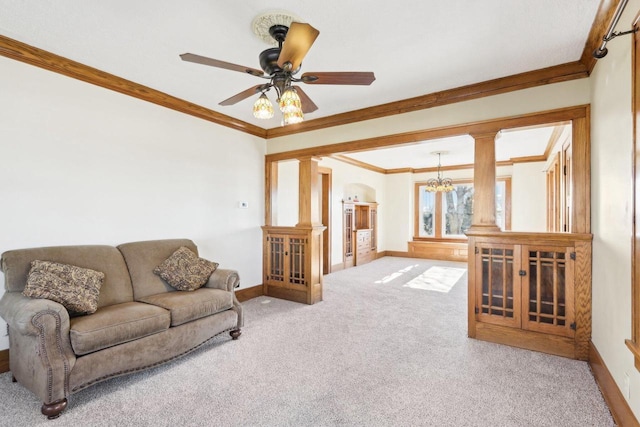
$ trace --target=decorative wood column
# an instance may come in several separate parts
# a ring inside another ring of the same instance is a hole
[[[318,191],[319,185],[318,181],[319,177],[319,173],[318,164],[319,158],[311,156],[298,158],[299,162],[299,218],[296,227],[321,226],[320,217],[319,193]]]
[[[472,224],[470,229],[476,231],[482,230],[489,231],[500,231],[496,221],[496,204],[495,197],[496,175],[495,138],[498,132],[489,132],[491,133],[475,134],[470,135],[475,139],[474,166],[474,200]]]

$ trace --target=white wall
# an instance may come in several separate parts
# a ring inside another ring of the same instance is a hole
[[[511,194],[512,206],[512,231],[518,231],[541,232],[546,232],[546,215],[547,211],[546,202],[546,176],[544,172],[545,162],[533,162],[529,163],[517,163],[512,166],[512,190]]]
[[[183,237],[195,240],[202,256],[239,271],[243,288],[262,283],[261,225],[264,217],[264,157],[266,149],[264,140],[127,96],[15,61],[0,57],[0,201],[0,253],[10,249],[49,245],[102,244],[116,245],[127,241]],[[4,332],[0,332],[0,350],[8,348],[8,340]],[[249,209],[238,209],[238,201],[248,201]],[[0,275],[0,296],[4,291],[4,276]],[[6,331],[4,322],[0,322],[0,331]]]
[[[350,184],[363,183],[372,188],[375,192],[378,204],[378,240],[377,245],[378,251],[386,250],[386,226],[392,220],[387,216],[385,175],[350,165],[340,161],[324,157],[318,165],[332,169],[332,208],[331,219],[332,223],[331,238],[331,264],[335,265],[343,262],[342,221],[342,202],[344,197],[349,197],[344,191],[349,191]]]
[[[631,108],[632,85],[631,78],[631,36],[625,36],[614,40],[607,45],[609,52],[605,58],[599,60],[590,78],[592,104],[591,117],[592,230],[594,235],[593,246],[593,327],[592,340],[620,389],[624,390],[625,375],[630,377],[630,405],[636,416],[640,419],[640,378],[631,353],[626,347],[624,340],[631,337],[631,272],[632,204],[632,170],[633,126]],[[630,0],[617,27],[618,31],[629,29],[640,6],[640,0]]]
[[[290,160],[278,162],[278,173],[276,213],[276,223],[273,225],[282,226],[295,226],[299,221],[299,160]]]

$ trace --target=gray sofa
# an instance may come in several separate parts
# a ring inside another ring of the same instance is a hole
[[[0,301],[0,315],[8,324],[10,347],[10,367],[13,379],[37,395],[43,403],[41,410],[49,419],[59,416],[67,405],[67,399],[71,394],[104,380],[155,366],[188,353],[219,334],[229,332],[233,340],[238,337],[243,323],[242,308],[233,291],[239,284],[239,276],[235,270],[216,269],[204,287],[191,292],[176,291],[152,271],[180,247],[185,246],[197,254],[197,247],[191,240],[173,239],[127,243],[117,247],[100,245],[51,247],[13,250],[3,253],[0,265],[5,277],[5,293]],[[31,264],[36,259],[68,264],[104,272],[105,276],[100,292],[97,311],[92,314],[73,316],[59,303],[46,299],[29,298],[22,294]]]

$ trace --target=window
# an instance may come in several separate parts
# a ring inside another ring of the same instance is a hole
[[[473,183],[469,181],[455,181],[454,190],[448,193],[435,193],[425,191],[426,183],[421,182],[415,183],[416,199],[416,205],[414,239],[418,240],[425,239],[466,239],[465,233],[472,224],[473,208]],[[510,178],[499,178],[496,184],[496,217],[497,225],[503,230],[510,229],[510,213],[508,208],[510,204]]]

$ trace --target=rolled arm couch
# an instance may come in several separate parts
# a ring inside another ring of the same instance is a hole
[[[103,380],[149,368],[174,359],[192,351],[216,336],[228,332],[234,340],[239,336],[243,323],[242,308],[235,295],[234,288],[240,285],[237,271],[217,268],[203,287],[190,292],[177,291],[152,271],[181,247],[186,247],[197,254],[197,246],[186,238],[127,243],[117,247],[101,245],[67,246],[13,250],[3,253],[0,266],[5,278],[5,292],[0,301],[0,316],[8,323],[10,368],[13,379],[34,393],[43,403],[41,412],[49,418],[56,418],[65,408],[70,395]],[[73,315],[62,305],[52,300],[32,298],[22,295],[33,260],[44,260],[72,265],[105,273],[99,292],[98,307],[94,314]]]

